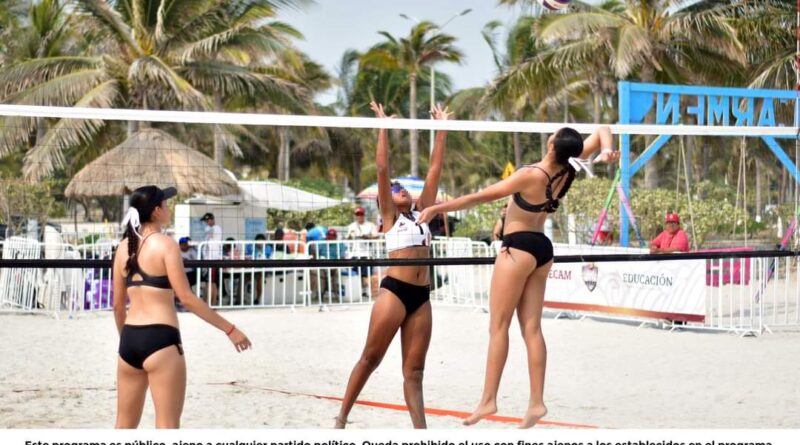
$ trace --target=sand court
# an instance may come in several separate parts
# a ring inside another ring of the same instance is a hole
[[[735,335],[668,331],[607,322],[545,319],[542,323],[549,351],[545,397],[549,412],[539,426],[562,428],[797,428],[800,423],[800,332],[782,332],[755,338],[740,338]],[[369,318],[368,305],[320,312],[316,309],[228,311],[224,314],[251,336],[254,350],[238,355],[225,337],[191,314],[179,315],[188,369],[188,386],[182,428],[332,428],[350,370],[360,355]],[[99,313],[61,320],[39,315],[1,315],[0,325],[0,425],[4,428],[105,428],[113,426],[116,407],[115,382],[118,338],[111,313]],[[461,419],[476,406],[482,386],[488,335],[488,314],[435,305],[433,335],[425,373],[425,396],[430,428],[461,428]],[[412,424],[404,407],[399,343],[397,339],[366,386],[351,416],[350,428],[408,428]],[[515,322],[510,332],[510,351],[495,417],[479,424],[478,428],[513,428],[528,404],[528,378],[523,344]],[[153,405],[148,397],[141,425],[154,425]]]

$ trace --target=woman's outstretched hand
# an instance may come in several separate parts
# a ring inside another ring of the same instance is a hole
[[[426,208],[422,210],[417,218],[416,224],[428,223],[439,213],[442,211],[437,210],[435,205]]]
[[[392,118],[396,117],[394,115],[388,116],[386,114],[383,105],[373,101],[370,102],[370,107],[375,114],[377,118]]]
[[[449,120],[453,114],[446,105],[443,109],[441,104],[437,104],[430,110],[431,114],[431,118],[435,120]]]
[[[620,153],[621,152],[609,149],[605,149],[596,157],[593,163],[602,163],[611,164],[617,162],[620,158]]]

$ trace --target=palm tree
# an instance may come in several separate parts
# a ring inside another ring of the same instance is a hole
[[[638,79],[645,82],[684,83],[692,81],[717,83],[743,64],[744,52],[734,29],[725,16],[729,5],[718,2],[701,2],[687,6],[687,2],[668,0],[633,0],[622,3],[615,0],[610,0],[596,7],[575,1],[575,11],[567,14],[551,14],[544,17],[538,30],[539,36],[552,44],[552,53],[526,62],[515,68],[514,85],[534,84],[543,69],[553,69],[566,73],[574,73],[589,81],[592,89],[607,89],[609,81],[595,76],[605,66],[615,79]],[[658,183],[658,165],[650,161],[645,168],[645,182],[648,187],[656,187]],[[553,63],[541,63],[548,59]]]
[[[733,21],[741,40],[746,46],[750,86],[756,88],[793,89],[796,85],[798,67],[796,57],[795,13],[796,3],[790,0],[765,0],[760,2],[739,2],[733,13]],[[770,42],[766,46],[763,42]]]
[[[275,20],[276,3],[268,0],[148,0],[128,1],[74,0],[75,20],[91,45],[79,55],[29,58],[0,71],[0,101],[20,104],[158,109],[209,110],[222,105],[213,99],[215,94],[228,98],[240,96],[256,96],[272,102],[289,104],[296,101],[300,91],[280,69],[268,65],[271,58],[300,33],[290,26]],[[108,125],[103,120],[61,120],[53,123],[48,132],[26,153],[24,172],[28,178],[36,179],[51,174],[64,165],[64,154],[69,149],[90,144]],[[36,124],[34,119],[13,117],[5,119],[0,130],[0,157],[25,147]]]
[[[487,23],[482,30],[482,35],[492,51],[495,65],[498,72],[495,85],[487,89],[479,103],[484,106],[479,107],[478,111],[485,112],[486,105],[490,105],[503,115],[504,120],[520,121],[525,111],[530,111],[538,90],[530,89],[521,89],[513,95],[495,94],[503,79],[510,69],[545,52],[548,48],[541,40],[536,39],[532,31],[537,18],[530,16],[524,16],[519,18],[509,31],[504,49],[500,50],[497,40],[497,30],[502,26],[498,20]],[[518,169],[522,164],[522,148],[521,137],[519,133],[512,133],[512,140],[515,165]]]
[[[382,30],[379,34],[385,37],[386,41],[374,47],[364,55],[365,65],[383,69],[392,69],[406,73],[409,87],[409,118],[417,119],[417,82],[423,68],[441,61],[446,61],[460,63],[463,56],[462,52],[453,45],[455,37],[439,32],[435,24],[426,20],[414,26],[407,37],[397,38]],[[417,130],[410,130],[411,176],[418,176],[419,156]]]
[[[24,0],[0,0],[0,69],[12,59],[10,47],[13,46],[14,40],[12,37],[17,31],[20,26],[20,21],[23,16],[26,9]]]

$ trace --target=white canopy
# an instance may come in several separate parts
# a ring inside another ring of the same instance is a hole
[[[238,181],[239,188],[242,202],[257,207],[289,211],[313,211],[341,205],[342,201],[319,195],[292,187],[268,181]]]
[[[338,200],[319,195],[292,187],[269,181],[236,181],[240,192],[236,195],[229,195],[221,197],[205,196],[199,195],[185,201],[189,204],[220,205],[232,204],[245,205],[256,208],[273,209],[288,211],[297,211],[301,212],[318,210],[341,205],[343,201]]]

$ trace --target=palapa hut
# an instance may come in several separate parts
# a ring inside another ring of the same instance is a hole
[[[65,195],[70,198],[114,196],[124,196],[140,186],[155,184],[160,187],[175,186],[182,197],[197,194],[216,196],[230,195],[238,193],[237,183],[226,171],[213,160],[196,150],[182,143],[164,131],[152,128],[146,128],[135,133],[122,143],[104,154],[86,166],[72,178],[65,191]]]

